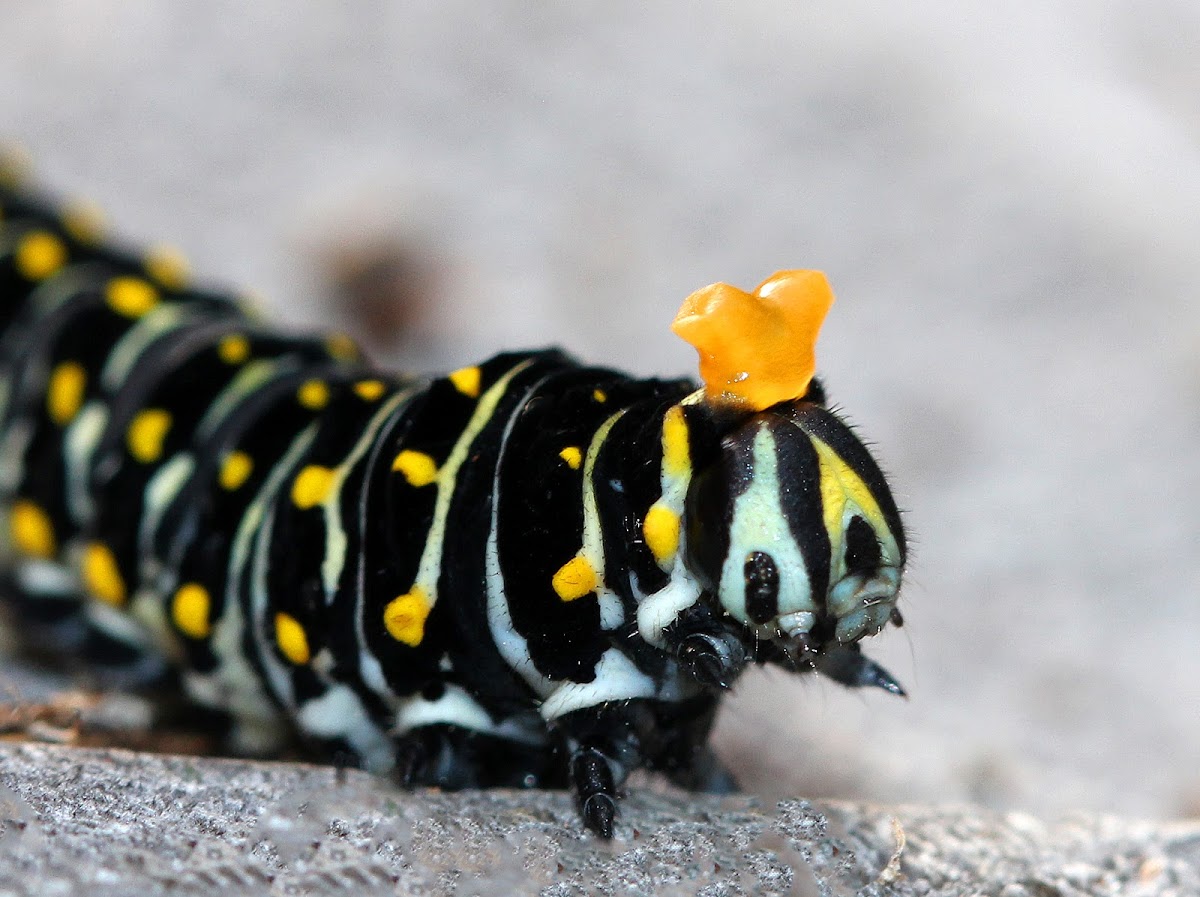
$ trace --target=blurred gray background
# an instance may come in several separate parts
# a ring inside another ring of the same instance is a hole
[[[745,679],[721,716],[717,746],[749,788],[765,793],[929,802],[973,801],[1052,814],[1078,807],[1168,818],[1200,810],[1200,256],[1200,8],[1193,0],[916,3],[745,1],[737,4],[516,2],[132,4],[110,0],[5,2],[0,77],[0,134],[27,146],[42,184],[98,200],[123,235],[181,245],[203,279],[255,289],[276,319],[306,325],[331,319],[322,279],[343,247],[381,239],[416,248],[428,281],[428,309],[394,359],[398,365],[452,367],[506,347],[560,343],[585,358],[649,374],[692,374],[695,354],[667,330],[682,297],[714,279],[750,287],[779,267],[822,267],[839,293],[818,353],[830,393],[877,446],[916,540],[902,607],[909,624],[867,647],[910,688],[908,702],[760,670]]]

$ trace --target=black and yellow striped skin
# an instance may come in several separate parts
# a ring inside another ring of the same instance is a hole
[[[661,769],[689,787],[722,788],[731,783],[704,746],[719,696],[752,661],[821,670],[846,685],[900,686],[858,652],[858,641],[893,621],[905,549],[902,524],[881,472],[853,433],[825,405],[818,383],[801,399],[752,414],[711,406],[690,381],[640,380],[579,364],[556,350],[505,354],[441,377],[418,380],[377,371],[344,338],[282,336],[249,319],[233,300],[189,288],[179,267],[102,245],[81,221],[10,189],[0,189],[0,494],[7,523],[6,597],[36,632],[99,663],[156,669],[155,656],[171,663],[192,700],[231,715],[231,747],[255,753],[275,749],[294,731],[413,784],[574,786],[587,825],[611,835],[617,788],[637,766]]]

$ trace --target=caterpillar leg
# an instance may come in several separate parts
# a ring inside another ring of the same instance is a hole
[[[705,605],[698,604],[684,610],[663,632],[663,639],[666,646],[674,655],[681,668],[689,674],[699,685],[710,688],[729,689],[751,660],[746,649],[744,631]]]
[[[665,772],[675,783],[692,790],[730,791],[735,784],[704,744],[715,713],[716,699],[706,695],[677,703],[638,698],[615,700],[567,714],[554,721],[553,728],[565,746],[569,778],[585,825],[605,839],[612,837],[620,788],[631,771],[644,767]]]
[[[631,771],[646,764],[640,732],[645,731],[648,718],[646,701],[633,700],[620,702],[614,701],[572,712],[553,721],[554,730],[564,746],[570,786],[574,791],[584,825],[605,839],[611,839],[617,811],[618,790]]]
[[[619,774],[620,766],[594,746],[577,746],[572,752],[570,763],[570,776],[582,817],[587,827],[606,839],[611,839],[617,810],[617,780],[625,777]],[[619,772],[613,772],[616,765]]]

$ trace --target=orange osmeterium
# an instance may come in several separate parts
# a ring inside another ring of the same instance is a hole
[[[685,300],[671,327],[674,332],[697,349],[700,357],[700,370],[708,400],[756,411],[804,395],[815,372],[815,346],[820,327],[833,301],[833,292],[823,272],[808,270],[789,270],[775,273],[750,293],[725,283],[716,283],[696,291]]]

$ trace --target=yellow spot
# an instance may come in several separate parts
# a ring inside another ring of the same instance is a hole
[[[479,367],[473,366],[459,369],[449,374],[448,378],[458,391],[469,398],[477,398],[480,392],[481,384],[481,371]]]
[[[26,280],[37,281],[42,280],[56,273],[67,261],[67,250],[59,238],[45,231],[34,231],[21,238],[16,247],[15,262],[18,271]]]
[[[74,240],[87,245],[95,245],[101,241],[107,226],[104,213],[97,204],[87,200],[77,200],[70,203],[64,211],[61,219],[63,228]]]
[[[570,468],[578,470],[581,464],[582,458],[581,448],[574,446],[569,446],[562,449],[559,453],[559,457],[567,463]]]
[[[140,278],[129,276],[122,276],[111,279],[106,288],[107,302],[112,309],[125,317],[138,318],[150,311],[159,301],[158,292],[151,284]]]
[[[687,424],[682,406],[674,405],[665,413],[663,425],[663,464],[669,476],[678,478],[686,474],[690,466],[690,459]]]
[[[301,405],[312,410],[318,410],[326,406],[329,400],[329,388],[326,383],[320,380],[315,379],[304,382],[297,391],[297,399]]]
[[[410,485],[419,488],[434,482],[437,476],[437,465],[433,458],[427,454],[418,451],[406,449],[400,452],[393,461],[392,470],[401,473]]]
[[[643,526],[643,531],[647,544],[660,566],[664,566],[673,559],[678,548],[680,531],[680,520],[678,515],[668,507],[656,502],[647,512]]]
[[[183,585],[176,592],[172,600],[171,615],[176,628],[191,639],[203,639],[209,637],[211,630],[211,600],[206,588],[192,581]]]
[[[298,666],[305,665],[309,662],[311,655],[307,636],[303,627],[295,618],[286,613],[278,612],[275,616],[275,639],[282,655],[291,663]]]
[[[56,540],[53,525],[45,511],[38,505],[32,501],[21,499],[13,504],[9,522],[11,539],[20,552],[26,555],[41,558],[52,558],[56,553]]]
[[[820,327],[833,301],[833,293],[824,273],[808,270],[777,271],[750,294],[726,283],[714,284],[692,293],[684,302],[673,323],[673,331],[696,348],[700,357],[700,370],[708,399],[758,411],[782,401],[803,397],[815,372],[815,346]]]
[[[354,384],[353,389],[356,394],[365,401],[369,402],[378,400],[383,394],[385,390],[385,386],[383,382],[379,380],[364,380]]]
[[[165,409],[151,408],[139,412],[134,418],[128,430],[126,440],[129,452],[139,462],[147,464],[157,462],[161,456],[164,440],[172,424],[172,417]]]
[[[190,278],[190,265],[183,253],[175,247],[167,245],[159,245],[150,250],[144,260],[144,269],[148,275],[162,286],[171,290],[181,290],[186,286]]]
[[[50,377],[46,396],[47,412],[51,420],[59,426],[64,426],[74,419],[82,404],[86,388],[87,376],[84,367],[78,361],[64,361],[55,366]]]
[[[356,343],[348,335],[341,333],[336,333],[329,336],[326,341],[326,347],[330,355],[337,360],[347,361],[356,359],[360,357],[360,352]]]
[[[415,585],[411,591],[394,599],[385,607],[383,617],[386,630],[396,640],[413,647],[418,646],[423,641],[425,623],[431,609],[431,605],[423,590]]]
[[[302,469],[295,479],[292,488],[291,497],[294,505],[301,509],[310,509],[324,502],[328,496],[334,484],[335,472],[329,468],[317,465],[308,465]]]
[[[577,555],[561,567],[553,576],[552,585],[559,598],[564,601],[573,601],[595,591],[598,585],[598,578],[596,572],[590,563],[584,558]]]
[[[86,545],[82,562],[82,578],[89,594],[107,604],[118,607],[124,604],[126,599],[126,587],[119,570],[115,557],[109,548],[101,543],[93,542]]]
[[[605,403],[608,397],[604,390],[598,388],[593,391],[593,399],[598,403]]]
[[[250,345],[248,339],[243,334],[230,334],[223,337],[220,341],[217,348],[218,356],[222,362],[231,365],[240,365],[250,357]]]
[[[253,460],[247,453],[237,450],[229,453],[223,460],[219,474],[219,482],[222,488],[228,491],[233,491],[241,487],[252,473],[253,469]]]

